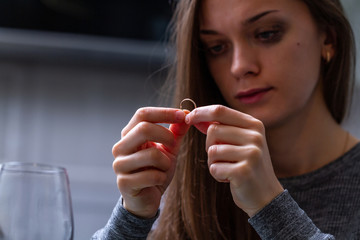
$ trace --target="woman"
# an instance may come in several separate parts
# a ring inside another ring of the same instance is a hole
[[[188,96],[201,106],[188,113],[175,108],[143,108],[138,110],[122,132],[122,139],[112,148],[115,159],[113,167],[117,175],[117,181],[122,197],[106,227],[95,234],[93,238],[116,239],[142,239],[147,237],[151,239],[264,239],[360,239],[360,175],[360,141],[344,130],[340,125],[346,113],[353,83],[354,49],[352,32],[348,22],[343,14],[340,2],[336,0],[301,1],[289,0],[179,0],[174,18],[174,40],[177,51],[172,78],[176,79],[175,105]],[[160,200],[165,191],[164,204],[159,215]],[[159,217],[158,222],[150,234],[153,222]],[[170,123],[169,129],[156,123]]]

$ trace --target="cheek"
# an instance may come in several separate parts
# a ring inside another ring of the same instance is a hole
[[[314,94],[322,94],[318,91],[316,91],[320,76],[320,71],[321,57],[319,49],[314,44],[310,45],[305,42],[295,41],[286,45],[282,45],[282,50],[278,49],[276,57],[273,57],[271,62],[267,62],[267,69],[269,69],[265,75],[271,76],[271,82],[278,91],[276,103],[280,109],[282,107],[288,111],[291,109],[298,110],[304,107],[311,99]]]
[[[299,75],[308,76],[305,78],[311,78],[315,80],[316,82],[319,78],[320,69],[321,61],[321,57],[320,48],[315,45],[310,44],[302,46],[302,44],[301,43],[297,43],[297,45],[294,51],[294,57],[295,65],[296,67],[294,71]]]
[[[278,49],[277,53],[276,62],[270,60],[268,63],[278,74],[278,81],[286,81],[283,83],[293,90],[300,88],[305,85],[311,89],[316,85],[320,78],[321,52],[320,47],[313,42],[315,41],[311,42],[304,40],[306,41],[293,41],[284,46],[283,46],[282,50]]]
[[[219,89],[223,96],[226,98],[227,93],[228,89],[232,87],[231,84],[230,79],[232,79],[230,73],[230,67],[228,63],[224,60],[218,59],[220,60],[216,60],[208,61],[208,65],[210,73]]]

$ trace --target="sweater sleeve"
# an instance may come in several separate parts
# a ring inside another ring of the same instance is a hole
[[[323,233],[316,227],[312,221],[298,205],[293,198],[292,198],[287,190],[286,190],[278,196],[253,217],[249,219],[249,222],[257,232],[262,239],[302,239],[321,240],[336,239],[331,235]]]
[[[122,204],[122,198],[120,198],[117,204],[114,209],[112,214],[108,222],[104,228],[99,230],[93,235],[91,239],[94,240],[141,240],[146,239],[151,229],[153,224],[159,215],[159,209],[155,217],[148,219],[143,219],[136,216],[132,214],[125,209]]]

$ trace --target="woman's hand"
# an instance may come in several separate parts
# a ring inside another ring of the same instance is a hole
[[[207,135],[206,142],[206,150],[208,154],[208,164],[211,175],[219,182],[229,182],[234,202],[250,216],[254,215],[284,190],[274,174],[274,173],[266,141],[264,126],[260,121],[248,115],[226,107],[218,105],[202,107],[197,108],[186,116],[186,123],[194,126]]]
[[[113,165],[113,169],[117,175],[117,181],[118,187],[122,195],[124,207],[130,212],[140,217],[146,218],[150,218],[154,216],[159,208],[161,197],[171,181],[174,174],[176,163],[176,156],[179,150],[181,141],[189,127],[185,122],[185,114],[181,109],[148,107],[139,109],[132,118],[126,127],[122,131],[122,139],[113,146],[113,154],[115,158]],[[157,123],[165,123],[170,124],[169,129]]]

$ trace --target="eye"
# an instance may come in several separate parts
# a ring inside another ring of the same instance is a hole
[[[262,29],[264,30],[259,29],[259,30],[255,32],[255,38],[261,42],[267,43],[271,43],[276,42],[280,40],[283,34],[283,32],[279,26],[274,26],[267,30]]]
[[[280,31],[276,30],[271,30],[273,31],[267,31],[259,33],[255,37],[261,41],[267,42],[271,42],[279,39],[280,37]]]
[[[273,38],[274,36],[275,35],[279,32],[277,31],[268,31],[260,33],[257,35],[258,39],[263,40],[268,40]]]
[[[207,49],[210,54],[213,55],[219,55],[223,53],[226,49],[226,46],[223,44],[220,44],[216,45],[208,47],[208,49]]]
[[[217,45],[213,46],[208,49],[211,53],[216,54],[221,53],[222,49],[223,51],[223,46],[221,45]]]

